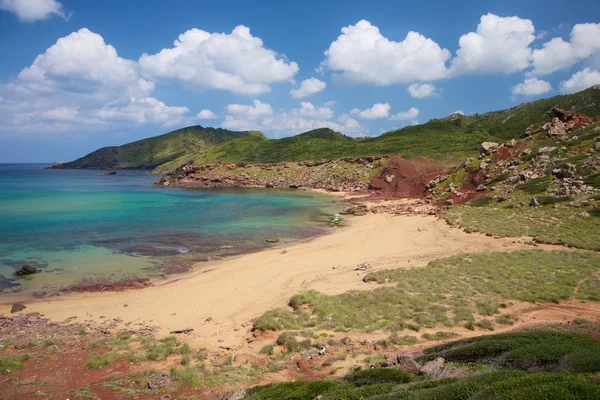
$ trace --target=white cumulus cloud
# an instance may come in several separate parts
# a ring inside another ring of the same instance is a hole
[[[511,88],[513,96],[514,95],[533,96],[543,94],[548,92],[552,90],[552,86],[549,82],[535,78],[527,78],[523,82],[516,85]]]
[[[571,78],[565,81],[561,82],[560,87],[560,91],[565,94],[574,93],[579,91],[584,90],[592,86],[600,84],[600,71],[588,68],[586,68],[573,74]]]
[[[450,71],[452,75],[477,74],[507,74],[521,71],[529,67],[530,63],[531,48],[529,46],[535,39],[535,30],[532,21],[514,16],[510,17],[502,17],[489,13],[482,16],[475,32],[471,32],[461,36],[459,40],[459,48],[455,57],[451,63]]]
[[[291,96],[297,99],[307,97],[313,94],[319,93],[325,89],[326,83],[318,79],[314,78],[310,78],[303,81],[298,89],[293,89],[289,92]]]
[[[309,118],[326,119],[330,119],[334,116],[334,112],[330,108],[326,107],[315,107],[312,103],[308,102],[301,102],[301,109],[292,109],[290,114]]]
[[[356,108],[351,111],[351,114],[354,114],[361,118],[366,119],[373,119],[388,118],[391,107],[388,103],[376,103],[372,107],[368,109],[362,110]]]
[[[419,84],[415,83],[410,85],[407,89],[410,94],[412,98],[419,98],[419,99],[437,95],[436,87],[431,84]]]
[[[557,71],[571,67],[580,61],[596,54],[600,53],[600,23],[588,23],[584,24],[578,24],[573,27],[570,34],[570,41],[566,42],[561,38],[554,38],[544,44],[543,48],[534,50],[531,57],[533,65],[533,74],[538,75],[550,74]]]
[[[211,110],[207,109],[204,109],[200,111],[196,116],[197,119],[201,119],[205,120],[210,119],[216,119],[217,117]]]
[[[231,104],[226,107],[227,112],[244,118],[253,120],[259,118],[273,115],[273,111],[270,105],[256,99],[253,101],[253,105]]]
[[[61,3],[55,0],[0,0],[0,10],[8,11],[16,15],[19,20],[25,22],[33,22],[47,19],[53,16],[58,16],[68,20],[71,14],[66,14]]]
[[[414,107],[412,107],[408,110],[403,112],[400,112],[394,115],[389,118],[390,120],[407,121],[415,121],[419,114],[420,114],[420,110]]]
[[[443,78],[447,73],[446,62],[451,56],[449,51],[440,47],[436,42],[417,32],[410,31],[403,41],[397,42],[384,37],[376,26],[365,20],[361,20],[357,24],[344,27],[340,36],[330,44],[329,48],[325,53],[325,58],[321,65],[320,70],[328,69],[339,73],[341,78],[352,83],[370,83],[380,85],[387,85],[397,83],[407,83],[419,80],[433,80]]]
[[[191,29],[179,35],[172,48],[167,48],[154,55],[143,54],[138,61],[144,76],[155,80],[174,81],[200,89],[217,89],[230,91],[239,94],[255,96],[270,91],[270,85],[274,83],[288,81],[298,72],[298,65],[294,62],[289,62],[282,56],[272,50],[265,48],[261,39],[252,35],[248,27],[239,25],[230,34],[222,33],[211,33],[198,29]]]
[[[83,27],[78,31],[60,39],[42,54],[38,55],[32,64],[24,69],[13,79],[0,85],[0,95],[5,99],[0,105],[0,117],[3,121],[0,131],[16,132],[21,131],[79,131],[81,125],[103,127],[126,121],[132,123],[158,123],[166,126],[183,122],[189,111],[186,107],[172,107],[150,96],[155,88],[153,83],[141,77],[136,62],[119,57],[115,48],[107,44],[101,36]]]
[[[338,122],[333,121],[334,115],[332,110],[326,107],[317,107],[308,102],[302,102],[299,108],[295,108],[288,110],[284,110],[272,111],[271,105],[260,103],[265,110],[268,108],[271,112],[258,116],[247,112],[243,112],[236,107],[239,112],[227,115],[221,125],[222,128],[237,130],[259,130],[272,136],[281,137],[293,135],[320,128],[329,128],[348,135],[358,136],[363,134],[364,130],[357,121],[347,115],[343,115],[338,118]]]

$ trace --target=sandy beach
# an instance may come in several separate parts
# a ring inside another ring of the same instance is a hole
[[[210,348],[224,346],[240,349],[247,345],[244,340],[252,323],[252,319],[273,308],[286,306],[291,295],[313,288],[328,294],[334,294],[353,289],[366,289],[370,285],[362,282],[363,273],[354,270],[359,263],[370,263],[372,269],[424,266],[431,260],[460,253],[487,251],[507,251],[531,247],[513,242],[515,238],[494,238],[479,234],[468,234],[436,217],[416,215],[394,217],[388,214],[369,214],[365,216],[349,218],[348,225],[328,235],[282,248],[277,248],[201,265],[194,272],[146,289],[122,292],[76,294],[27,304],[27,312],[38,312],[57,322],[77,316],[77,321],[101,322],[118,318],[134,327],[139,324],[161,327],[158,335],[166,335],[172,330],[190,328],[194,330],[188,339],[193,344]],[[1,303],[0,312],[9,314],[11,304]]]

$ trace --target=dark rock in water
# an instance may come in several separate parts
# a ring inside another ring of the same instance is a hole
[[[267,243],[278,243],[279,241],[279,239],[273,238],[269,238],[264,241]]]
[[[21,311],[25,309],[26,307],[26,306],[20,303],[17,303],[13,304],[11,309],[11,313],[16,313]]]
[[[37,268],[28,264],[25,264],[18,270],[15,273],[16,276],[22,276],[34,274],[40,272]]]
[[[104,172],[103,175],[106,176],[111,175],[115,175],[118,173],[115,171],[107,171],[109,172]]]

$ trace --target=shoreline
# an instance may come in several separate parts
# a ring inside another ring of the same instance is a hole
[[[292,295],[312,289],[328,294],[336,294],[355,289],[368,289],[372,286],[362,281],[363,273],[353,270],[360,263],[370,263],[373,271],[379,269],[422,266],[433,260],[461,253],[488,251],[507,251],[532,248],[523,244],[513,243],[514,238],[494,238],[479,234],[468,234],[437,217],[420,215],[393,216],[382,213],[350,218],[348,226],[328,234],[252,253],[196,264],[194,270],[145,289],[120,292],[78,293],[47,299],[39,299],[24,303],[27,308],[22,313],[37,312],[54,321],[64,321],[71,318],[79,322],[100,323],[117,319],[128,325],[156,326],[159,336],[165,336],[174,330],[192,328],[193,332],[185,337],[192,344],[214,349],[221,347],[250,350],[253,346],[245,341],[252,324],[252,320],[270,309],[286,306]],[[10,316],[11,303],[0,297],[0,312]]]

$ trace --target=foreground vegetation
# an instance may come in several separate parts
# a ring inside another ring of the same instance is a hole
[[[568,332],[556,329],[546,329],[494,335],[452,342],[427,349],[416,361],[423,363],[443,356],[451,367],[462,371],[461,376],[436,379],[430,376],[407,374],[396,368],[381,368],[355,371],[341,380],[328,381],[292,382],[260,386],[250,389],[246,398],[255,400],[268,399],[312,400],[318,396],[323,400],[354,399],[484,399],[596,399],[600,394],[600,340],[585,334]]]
[[[487,399],[526,400],[549,399],[597,399],[600,395],[600,383],[593,378],[565,373],[559,374],[530,374],[520,371],[498,371],[464,378],[451,378],[402,384],[392,379],[385,383],[366,384],[361,386],[353,384],[351,374],[346,382],[293,382],[263,386],[251,389],[246,399],[259,400],[311,400],[319,396],[324,400],[334,400],[345,399],[350,400],[385,399],[436,400]],[[370,370],[372,375],[385,374],[385,369]],[[377,383],[384,379],[375,379]]]
[[[278,309],[267,312],[255,321],[255,328],[263,330],[296,330],[304,328],[317,328],[344,331],[352,329],[371,331],[381,329],[396,331],[407,329],[418,331],[422,328],[452,327],[458,325],[473,329],[493,329],[496,324],[511,324],[511,316],[502,312],[511,300],[531,302],[559,302],[577,297],[583,300],[593,300],[597,298],[597,291],[592,289],[597,281],[596,273],[600,270],[600,254],[589,251],[555,251],[526,250],[507,253],[500,252],[460,255],[430,262],[427,266],[419,268],[384,270],[368,274],[363,280],[383,284],[373,290],[353,291],[333,296],[311,291],[293,296],[290,301],[293,311]],[[574,291],[579,284],[589,282],[589,289]]]

